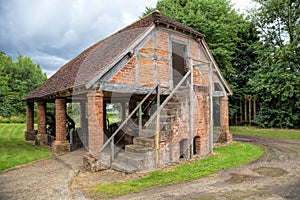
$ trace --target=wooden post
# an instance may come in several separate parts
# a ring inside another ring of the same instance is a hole
[[[159,150],[160,146],[159,142],[160,140],[160,112],[157,113],[156,123],[155,140],[155,163],[157,169],[159,166]],[[160,86],[158,85],[156,90],[157,98],[157,109],[159,108],[160,104]]]
[[[81,101],[80,104],[80,127],[83,128],[87,127],[86,112],[86,105],[84,101]]]
[[[240,96],[240,125],[242,125],[243,119],[243,106],[242,101]]]
[[[248,113],[249,117],[248,116],[249,122],[250,127],[251,125],[251,108],[252,110],[251,105],[252,99],[252,95],[249,95],[248,97],[249,105],[249,109]]]
[[[247,119],[247,95],[245,95],[244,98],[244,112],[245,122],[249,121]]]
[[[190,89],[189,93],[190,101],[190,127],[189,125],[190,131],[190,158],[192,158],[193,154],[194,146],[193,142],[194,130],[194,97],[193,84],[194,86],[193,79],[193,62],[191,58],[189,63],[191,72],[190,79]]]
[[[210,104],[210,127],[209,131],[210,137],[210,144],[209,142],[210,153],[214,152],[213,151],[213,124],[214,126],[213,119],[213,96],[212,91],[213,93],[212,84],[212,64],[210,61],[209,66],[209,88]]]
[[[141,133],[142,129],[142,105],[140,105],[138,113],[138,121],[139,135]]]
[[[239,125],[238,124],[238,118],[237,120],[238,116],[238,113],[236,111],[235,116],[235,126]],[[237,102],[235,100],[235,106],[237,109]]]
[[[255,121],[256,117],[256,97],[254,94],[253,99],[253,118]]]

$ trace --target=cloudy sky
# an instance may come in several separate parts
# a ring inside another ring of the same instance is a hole
[[[43,71],[47,73],[48,77],[54,73],[61,66],[76,56],[85,49],[105,37],[113,33],[138,19],[144,11],[146,6],[151,7],[155,6],[157,0],[82,0],[0,0],[0,50],[15,58],[18,52],[25,56],[29,56],[36,64],[40,64]],[[249,0],[232,0],[236,7],[242,11],[251,5]]]

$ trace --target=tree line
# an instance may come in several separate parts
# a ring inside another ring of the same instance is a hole
[[[29,57],[23,57],[20,53],[17,57],[16,61],[13,60],[11,56],[7,55],[3,52],[0,52],[0,117],[7,119],[12,117],[14,118],[19,117],[23,118],[23,122],[26,111],[26,107],[25,102],[21,101],[30,91],[34,89],[46,80],[47,78],[46,74],[42,72],[40,66],[33,63]]]

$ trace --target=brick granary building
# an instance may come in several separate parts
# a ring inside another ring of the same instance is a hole
[[[68,151],[84,146],[89,152],[85,159],[94,170],[102,168],[111,168],[127,172],[133,172],[163,167],[182,158],[188,159],[195,156],[204,157],[213,151],[213,147],[216,142],[222,143],[231,141],[232,137],[229,131],[228,116],[228,97],[232,92],[221,73],[204,39],[204,35],[156,11],[93,45],[68,63],[63,66],[51,77],[40,86],[34,90],[24,99],[27,103],[27,129],[24,136],[28,140],[35,140],[38,145],[50,146],[53,152],[60,153]],[[67,110],[68,104],[77,106],[80,111],[76,120],[69,117]],[[37,101],[38,130],[34,131],[34,107]],[[48,105],[55,105],[55,113],[50,121],[47,110]],[[111,114],[118,110],[119,120],[114,119]]]

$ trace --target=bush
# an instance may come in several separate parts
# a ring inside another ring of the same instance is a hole
[[[0,123],[26,123],[26,117],[24,116],[12,116],[8,118],[0,116]]]

